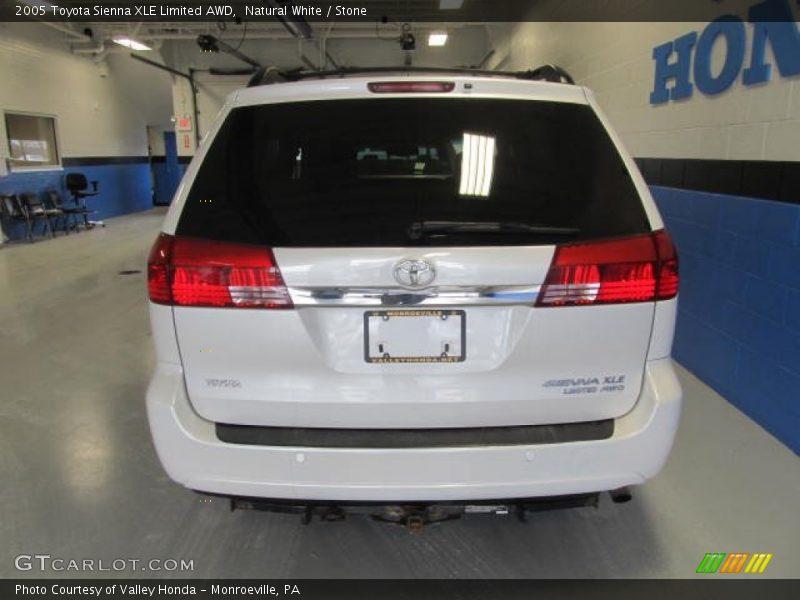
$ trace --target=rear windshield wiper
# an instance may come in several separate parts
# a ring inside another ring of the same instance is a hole
[[[489,234],[523,234],[527,233],[538,235],[574,235],[580,232],[579,228],[560,227],[509,221],[483,221],[479,222],[463,221],[421,221],[412,223],[408,230],[408,234],[411,239],[418,239],[429,233],[466,233]]]

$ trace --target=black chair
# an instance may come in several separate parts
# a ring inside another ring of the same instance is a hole
[[[26,227],[26,237],[30,242],[34,242],[32,223],[22,203],[16,194],[3,194],[0,198],[0,209],[4,223],[12,224],[15,223],[25,223]]]
[[[57,190],[49,190],[45,192],[45,205],[50,210],[55,210],[59,211],[62,222],[62,229],[67,236],[69,233],[70,229],[78,230],[78,219],[83,213],[82,209],[78,207],[68,207],[64,205],[61,195]]]
[[[42,235],[48,232],[51,237],[55,237],[55,232],[52,223],[51,218],[57,218],[61,211],[56,211],[47,209],[37,193],[30,192],[21,194],[20,201],[30,223],[31,232],[35,226],[37,220],[42,222]]]
[[[88,208],[86,204],[86,198],[98,195],[98,181],[93,181],[89,182],[84,174],[79,172],[65,174],[65,186],[71,195],[76,208],[80,209],[80,213],[83,218],[85,228],[89,229],[95,226],[99,225],[104,227],[106,225],[101,221],[91,221],[88,216],[96,212]],[[92,191],[88,191],[90,187],[90,182]]]

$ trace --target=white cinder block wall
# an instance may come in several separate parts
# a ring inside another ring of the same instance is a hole
[[[696,88],[690,99],[654,106],[649,105],[649,96],[653,88],[655,65],[652,55],[653,48],[691,31],[702,32],[706,23],[660,22],[526,22],[494,26],[497,55],[494,65],[511,70],[531,68],[546,63],[556,63],[571,73],[579,84],[588,86],[594,93],[633,155],[640,157],[800,161],[800,78],[781,78],[774,66],[772,80],[766,84],[747,87],[742,84],[740,76],[728,90],[716,96],[706,96]],[[715,46],[713,72],[717,72],[723,62],[724,41]],[[748,37],[744,65],[749,64],[753,26],[747,24]],[[775,64],[771,49],[767,44],[768,63]]]
[[[1,23],[0,31],[0,110],[40,113],[56,116],[60,149],[63,157],[85,157],[146,156],[146,117],[142,114],[141,107],[129,93],[130,83],[113,63],[107,70],[105,77],[101,76],[101,70],[89,57],[70,54],[65,44],[59,42],[59,34],[39,24],[21,24]],[[8,152],[4,119],[0,119],[0,157],[8,157]],[[127,60],[127,57],[112,57]]]
[[[0,23],[0,160],[9,157],[9,147],[2,113],[6,111],[46,114],[56,117],[56,130],[63,168],[18,169],[0,178],[0,193],[44,195],[48,190],[60,191],[63,198],[68,198],[64,183],[64,174],[75,171],[84,173],[90,181],[98,181],[99,195],[87,202],[99,220],[152,207],[151,172],[147,160],[148,126],[169,127],[172,113],[171,76],[132,59],[120,48],[106,48],[110,53],[99,65],[92,54],[74,54],[64,34],[41,23]],[[26,233],[23,226],[5,223],[3,233],[11,239],[23,239]]]

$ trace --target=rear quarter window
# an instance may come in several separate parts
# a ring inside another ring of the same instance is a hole
[[[177,228],[178,235],[282,247],[341,247],[469,245],[529,245],[630,235],[650,230],[638,193],[620,156],[597,116],[589,106],[555,102],[435,97],[430,98],[342,100],[286,103],[243,107],[231,111],[209,149],[188,194]],[[536,226],[499,231],[483,228],[439,230],[419,235],[419,223],[509,223]]]

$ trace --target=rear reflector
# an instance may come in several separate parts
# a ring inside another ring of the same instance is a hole
[[[229,307],[242,308],[292,308],[292,302],[271,250],[264,247],[177,237],[161,234],[152,248],[148,262],[148,284],[150,300],[154,303],[181,306]]]
[[[537,300],[537,306],[566,306],[642,302],[671,299],[678,293],[678,262],[676,250],[667,233],[661,230],[650,234],[606,241],[561,245],[557,247],[550,269]]]
[[[409,81],[407,82],[374,82],[368,83],[368,90],[375,93],[444,93],[452,92],[455,87],[455,82],[427,81]]]

